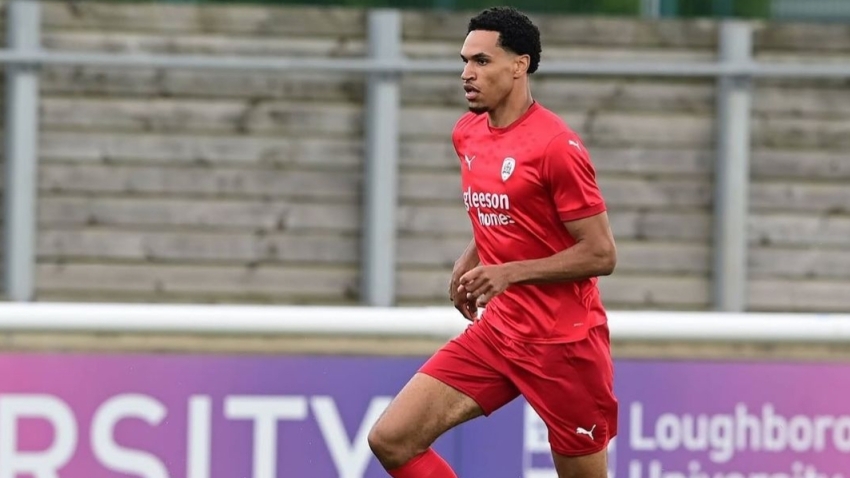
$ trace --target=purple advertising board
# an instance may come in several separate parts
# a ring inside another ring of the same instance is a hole
[[[365,439],[372,422],[425,358],[379,357],[148,355],[5,354],[0,358],[0,478],[104,478],[117,477],[174,478],[367,478],[387,476],[372,456]],[[850,365],[805,363],[617,360],[616,389],[620,402],[619,435],[610,448],[612,478],[850,478]],[[543,423],[520,398],[494,414],[465,424],[441,438],[435,446],[463,477],[555,478]]]

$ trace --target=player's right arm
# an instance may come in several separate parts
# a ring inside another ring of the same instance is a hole
[[[456,309],[468,320],[473,321],[477,319],[477,306],[475,300],[467,298],[467,291],[460,286],[460,278],[465,274],[479,265],[480,261],[476,244],[473,238],[457,260],[455,261],[449,286],[449,298],[453,303]],[[463,129],[477,116],[469,111],[461,116],[457,121],[452,130],[452,142],[458,158],[459,168],[464,168],[463,154]]]
[[[461,255],[455,262],[452,273],[449,288],[449,297],[458,311],[466,318],[473,322],[477,316],[477,308],[475,299],[469,299],[465,290],[460,287],[460,278],[467,272],[479,265],[480,261],[476,244],[474,239],[472,239]]]

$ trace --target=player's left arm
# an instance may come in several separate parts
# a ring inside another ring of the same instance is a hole
[[[573,281],[612,274],[616,266],[617,254],[615,243],[606,211],[589,217],[565,222],[563,223],[575,241],[574,245],[549,257],[533,260],[520,261],[503,264],[508,284],[525,284]]]
[[[603,198],[596,182],[595,171],[586,150],[577,137],[564,134],[552,141],[540,172],[551,192],[561,220],[575,242],[571,247],[544,258],[477,267],[461,277],[461,285],[483,305],[513,284],[529,284],[574,281],[611,274],[616,267],[617,253]]]
[[[461,286],[469,293],[471,298],[476,298],[479,305],[484,305],[511,285],[518,284],[537,284],[573,281],[612,274],[616,266],[617,258],[616,248],[606,211],[586,218],[565,222],[565,226],[576,242],[573,246],[545,258],[512,262],[496,265],[479,266],[465,274],[460,280]]]

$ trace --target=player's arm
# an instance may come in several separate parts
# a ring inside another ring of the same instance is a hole
[[[586,218],[564,222],[565,227],[576,242],[573,246],[546,258],[513,262],[504,265],[508,284],[531,284],[581,280],[592,277],[610,275],[616,267],[617,255],[615,243],[606,211]]]
[[[617,255],[604,201],[596,180],[596,174],[588,153],[577,136],[570,133],[563,133],[549,142],[540,170],[541,177],[550,192],[558,214],[576,244],[545,258],[506,264],[506,274],[510,284],[542,283],[579,280],[611,274],[616,266]]]
[[[536,284],[573,281],[600,276],[609,275],[614,271],[617,260],[616,246],[608,222],[607,213],[603,212],[586,218],[569,221],[564,224],[576,242],[573,246],[545,258],[530,260],[510,262],[504,264],[476,267],[461,277],[458,291],[468,293],[468,299],[476,301],[477,305],[484,305],[511,285],[518,284]]]
[[[477,246],[474,237],[456,261],[454,265],[455,269],[470,269],[476,266],[480,263]]]
[[[455,307],[463,316],[469,320],[474,320],[477,315],[477,308],[474,300],[467,299],[466,290],[460,287],[460,278],[469,271],[479,265],[480,261],[476,244],[474,239],[472,239],[459,258],[455,261],[451,277],[449,288],[449,297]]]

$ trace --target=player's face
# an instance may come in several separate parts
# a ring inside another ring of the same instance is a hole
[[[502,103],[513,87],[518,65],[517,60],[518,56],[506,50],[499,46],[499,33],[494,31],[474,30],[468,34],[461,51],[461,57],[465,64],[462,75],[463,84],[470,111],[481,114],[490,111]]]

